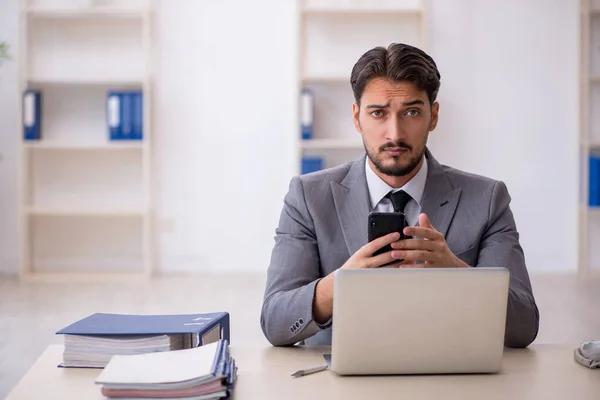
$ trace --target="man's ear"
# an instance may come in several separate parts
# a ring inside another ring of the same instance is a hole
[[[360,116],[360,108],[359,106],[355,101],[352,106],[353,121],[355,129],[358,131],[356,132],[362,133],[362,129],[360,125],[359,114]]]
[[[440,103],[436,102],[432,105],[431,112],[431,118],[430,129],[428,130],[433,131],[436,127],[438,122],[439,108],[439,104]]]

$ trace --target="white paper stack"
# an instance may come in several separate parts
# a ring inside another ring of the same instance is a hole
[[[124,355],[130,355],[177,350],[191,347],[189,341],[190,335],[155,335],[123,336],[96,336],[74,335],[65,335],[65,349],[63,355],[63,367],[78,367],[101,368],[105,367],[113,355],[117,354]]]
[[[96,380],[96,384],[102,385],[102,394],[109,398],[132,399],[151,399],[160,398],[164,399],[209,400],[228,397],[233,389],[237,372],[235,361],[229,354],[229,346],[225,339],[218,342],[195,348],[166,352],[135,355],[118,355],[113,357]]]

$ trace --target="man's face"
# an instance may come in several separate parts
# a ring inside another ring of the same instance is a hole
[[[366,85],[362,95],[360,110],[356,102],[353,106],[353,117],[355,127],[362,135],[367,155],[378,171],[386,175],[398,177],[410,174],[421,161],[430,131],[434,130],[437,124],[439,105],[436,101],[431,107],[426,92],[418,89],[413,83],[407,82],[394,83],[382,78],[375,78]]]

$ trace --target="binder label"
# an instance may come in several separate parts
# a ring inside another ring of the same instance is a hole
[[[35,95],[32,93],[26,93],[24,100],[24,123],[25,127],[32,127],[35,123],[35,111],[36,113]]]
[[[303,126],[308,126],[312,125],[313,121],[313,97],[311,93],[307,91],[303,91],[302,96],[302,115],[301,122]]]
[[[119,100],[118,96],[113,95],[108,98],[107,105],[107,112],[108,120],[107,122],[110,128],[117,128],[120,123],[120,113]]]

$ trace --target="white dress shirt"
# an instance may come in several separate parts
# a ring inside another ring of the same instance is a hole
[[[397,189],[392,188],[379,177],[373,170],[369,164],[367,156],[365,168],[367,185],[369,193],[372,211],[385,212],[393,212],[394,210],[390,199],[385,197],[391,190],[397,191],[403,190],[411,196],[411,200],[407,204],[404,210],[408,225],[414,226],[418,226],[418,217],[421,211],[422,203],[422,198],[427,176],[428,166],[426,157],[425,156],[422,166],[416,175],[402,187]]]

